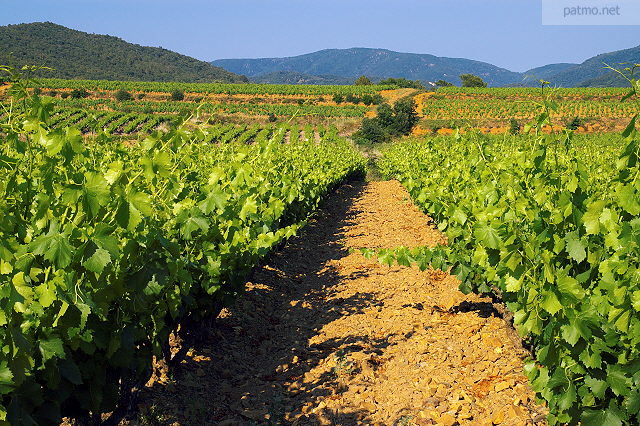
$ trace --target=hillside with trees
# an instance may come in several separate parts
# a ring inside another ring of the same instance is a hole
[[[46,66],[54,69],[40,71],[39,75],[48,77],[80,79],[200,82],[226,82],[240,83],[248,81],[246,77],[238,75],[207,63],[169,50],[157,47],[147,47],[129,43],[117,37],[85,33],[48,22],[0,26],[0,64],[15,66],[30,65]]]

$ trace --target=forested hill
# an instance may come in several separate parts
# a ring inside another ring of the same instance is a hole
[[[85,79],[197,82],[248,82],[247,78],[233,73],[207,63],[163,48],[142,46],[130,43],[114,36],[90,34],[48,22],[0,26],[0,64],[17,66],[28,65],[41,65],[53,68],[53,71],[40,71],[41,76],[64,78]]]

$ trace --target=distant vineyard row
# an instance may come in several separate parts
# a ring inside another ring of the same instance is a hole
[[[532,87],[512,87],[490,88],[476,88],[451,86],[438,88],[438,93],[448,95],[463,95],[472,96],[477,98],[484,97],[495,99],[516,97],[534,99],[541,99],[540,88]],[[554,96],[564,98],[571,98],[584,99],[585,97],[600,98],[615,98],[619,99],[625,95],[628,89],[622,88],[558,88],[554,89]]]
[[[201,83],[157,82],[139,82],[96,80],[82,80],[48,79],[38,79],[37,86],[52,89],[125,90],[140,92],[171,92],[175,90],[196,93],[225,94],[247,94],[251,95],[270,94],[295,95],[371,94],[390,89],[395,89],[395,86],[383,85],[369,85],[357,86],[335,85],[286,85]]]

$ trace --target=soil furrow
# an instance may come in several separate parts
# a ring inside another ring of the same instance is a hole
[[[300,233],[254,271],[245,294],[233,308],[225,310],[215,325],[171,377],[159,377],[143,391],[139,420],[147,423],[240,425],[259,424],[382,424],[495,424],[516,425],[544,423],[545,408],[538,405],[521,369],[527,355],[516,333],[490,300],[458,292],[456,279],[442,271],[420,271],[416,268],[387,267],[366,259],[354,248],[434,245],[445,240],[411,201],[405,189],[396,181],[346,184],[328,198],[312,222]]]

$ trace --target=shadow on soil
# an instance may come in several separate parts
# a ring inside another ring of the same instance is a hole
[[[350,252],[339,244],[343,230],[349,225],[354,201],[364,190],[365,182],[354,182],[344,185],[326,199],[316,216],[298,236],[292,239],[280,250],[272,254],[253,272],[245,295],[231,308],[224,312],[212,328],[203,327],[201,341],[168,380],[156,383],[143,391],[137,417],[132,423],[143,424],[163,424],[202,425],[301,424],[308,425],[333,424],[346,425],[368,423],[368,413],[347,408],[338,413],[317,406],[316,400],[320,397],[338,398],[345,389],[340,377],[355,368],[346,361],[345,353],[353,351],[375,354],[389,343],[384,340],[374,340],[366,336],[346,335],[340,339],[315,342],[313,337],[322,333],[322,327],[348,313],[359,312],[378,303],[372,294],[360,293],[348,298],[330,299],[340,280],[352,279],[341,275],[326,263],[347,256]],[[336,365],[323,375],[312,380],[302,380],[306,373],[331,356]]]

